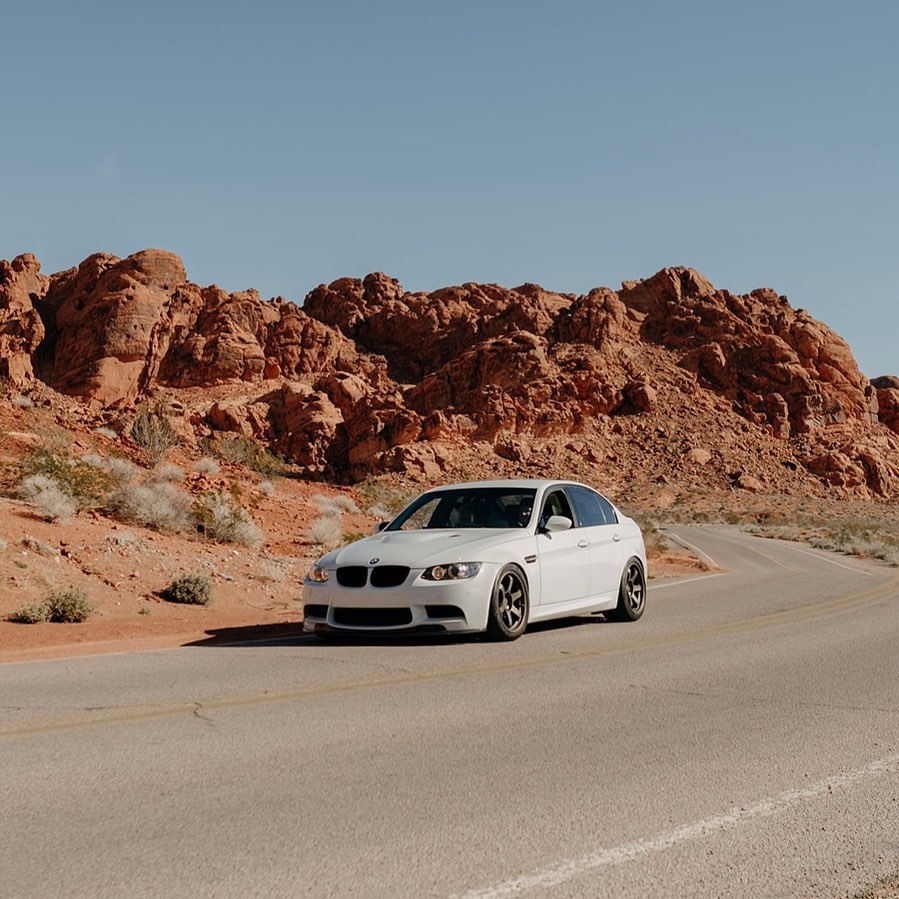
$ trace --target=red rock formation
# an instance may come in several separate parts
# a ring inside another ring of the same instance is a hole
[[[873,380],[871,385],[875,388],[878,407],[878,419],[894,432],[899,433],[899,377],[881,377]]]
[[[198,435],[210,429],[255,437],[318,476],[359,478],[388,469],[431,478],[473,451],[471,466],[484,477],[503,471],[649,479],[662,484],[680,479],[755,492],[826,489],[859,496],[890,496],[899,492],[899,381],[867,382],[842,338],[769,289],[739,296],[720,290],[690,268],[665,269],[645,281],[626,282],[618,292],[600,287],[581,297],[552,293],[530,283],[508,290],[495,285],[466,284],[429,293],[405,293],[397,281],[381,274],[342,279],[312,290],[302,308],[281,298],[265,301],[253,290],[233,294],[189,282],[177,255],[149,249],[123,260],[102,253],[47,279],[31,255],[0,265],[0,373],[19,387],[39,378],[57,390],[102,408],[127,407],[149,393],[164,394]]]
[[[14,386],[21,387],[31,382],[34,376],[32,359],[45,335],[44,327],[36,308],[37,303],[47,290],[49,279],[41,274],[39,261],[31,254],[22,254],[10,262],[0,260],[0,377],[6,378]]]

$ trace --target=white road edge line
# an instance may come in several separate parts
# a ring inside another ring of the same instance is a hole
[[[665,531],[665,536],[669,537],[679,543],[686,548],[689,549],[703,557],[714,567],[719,567],[717,563],[705,552],[698,547],[694,545],[672,532]]]
[[[651,585],[650,588],[653,593],[658,590],[687,584],[707,579],[720,577],[725,575],[725,572],[719,572],[691,577],[683,579],[677,579],[663,584]]]
[[[823,561],[852,572],[866,576],[873,576],[873,572],[868,572],[856,567],[849,566],[831,559],[826,556],[786,543],[781,545],[800,553],[810,556],[820,561]]]
[[[566,882],[590,870],[629,861],[649,853],[664,851],[675,845],[731,829],[754,819],[771,817],[792,807],[848,787],[869,777],[899,771],[899,752],[874,761],[862,768],[842,772],[802,789],[788,791],[750,806],[734,808],[723,814],[687,824],[652,838],[639,840],[609,849],[604,849],[485,888],[466,892],[460,899],[501,899],[539,889],[543,890]]]

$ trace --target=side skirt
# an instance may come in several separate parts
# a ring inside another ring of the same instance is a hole
[[[529,622],[534,622],[573,615],[604,611],[615,608],[618,600],[617,594],[607,594],[596,597],[589,597],[577,600],[564,602],[543,604],[530,607]]]

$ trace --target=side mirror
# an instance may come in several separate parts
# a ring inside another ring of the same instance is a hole
[[[572,520],[565,516],[557,515],[552,515],[545,523],[544,530],[548,532],[557,532],[569,530],[573,525]]]
[[[380,521],[375,524],[372,529],[372,533],[375,534],[379,533],[385,529],[389,525],[389,521]]]

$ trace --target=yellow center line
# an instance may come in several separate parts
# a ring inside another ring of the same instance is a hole
[[[312,686],[294,686],[278,690],[238,694],[141,706],[112,707],[108,709],[80,710],[68,716],[61,716],[36,724],[13,724],[0,728],[0,739],[65,732],[111,724],[137,722],[196,714],[200,711],[221,710],[330,697],[365,690],[380,689],[452,678],[524,670],[649,649],[661,648],[698,640],[750,632],[762,628],[827,616],[899,595],[899,575],[876,587],[824,602],[762,614],[752,618],[706,625],[676,634],[634,637],[599,646],[546,653],[525,659],[510,659],[461,667],[418,672],[404,672],[390,676],[336,684]]]

